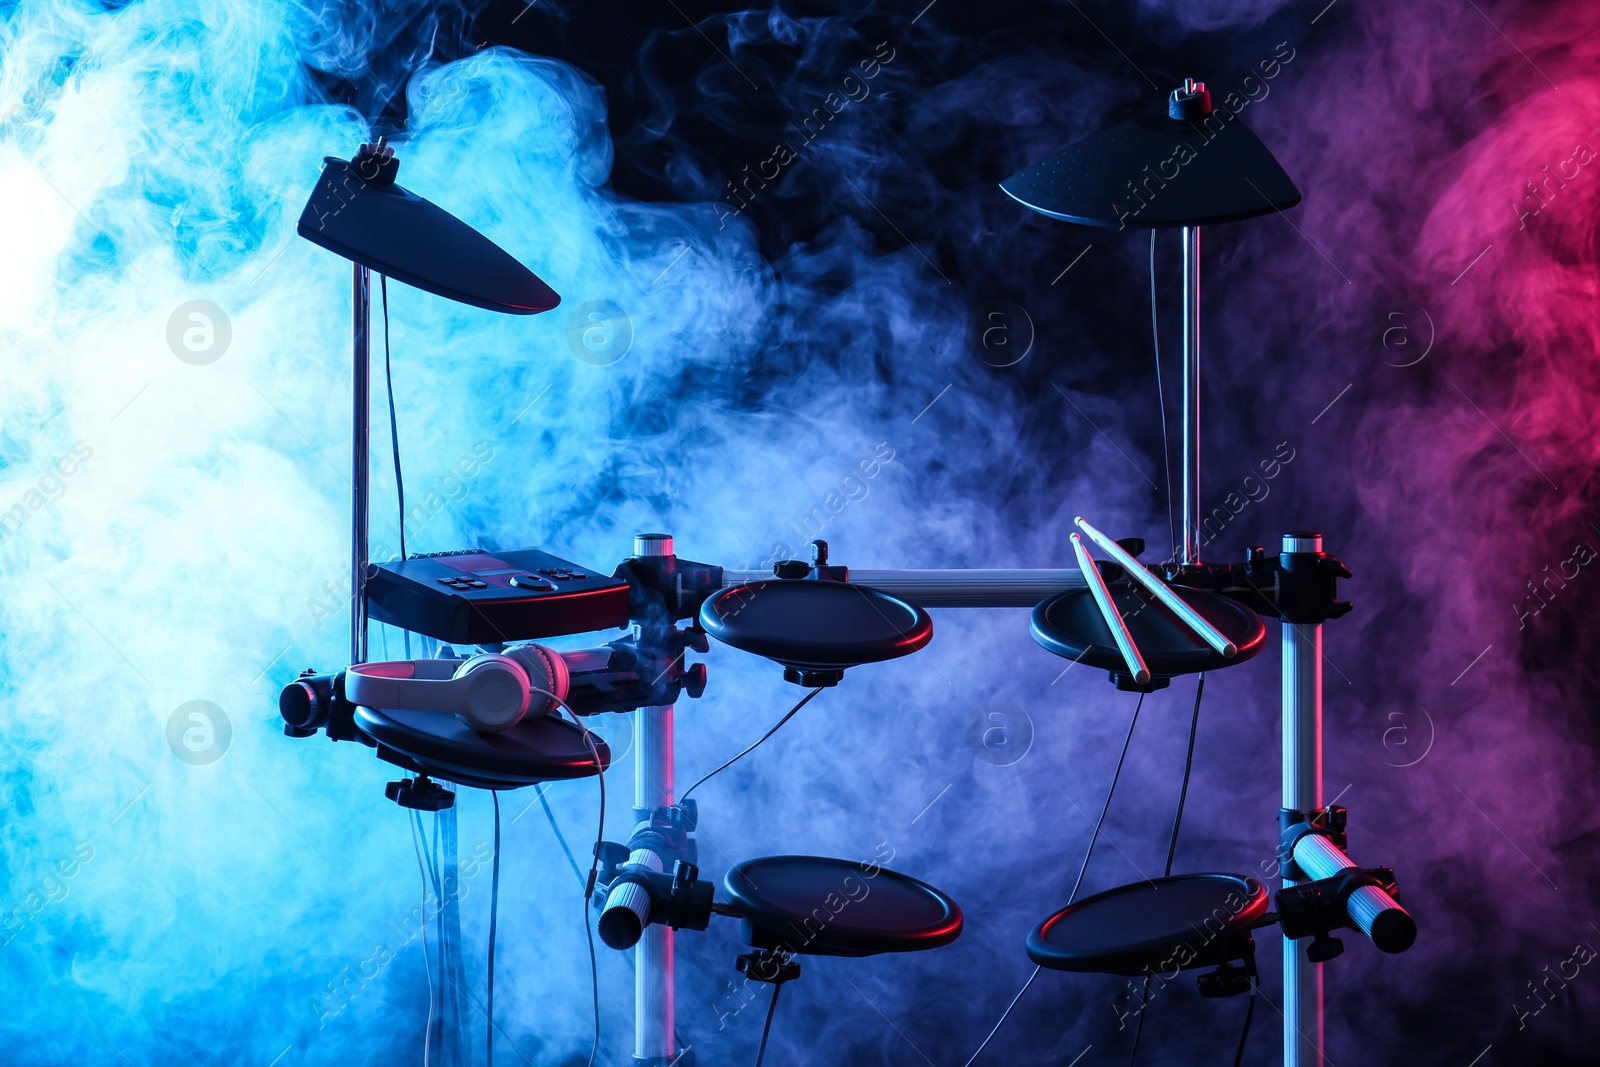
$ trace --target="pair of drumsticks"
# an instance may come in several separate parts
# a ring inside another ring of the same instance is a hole
[[[1113,540],[1079,515],[1074,522],[1090,539],[1125,569],[1130,576],[1152,594],[1196,634],[1226,659],[1232,659],[1238,648],[1192,608],[1164,582]],[[1109,589],[1095,562],[1084,546],[1078,533],[1073,533],[1070,538],[1080,569],[1134,682],[1142,686],[1150,681],[1151,674],[1111,596]]]

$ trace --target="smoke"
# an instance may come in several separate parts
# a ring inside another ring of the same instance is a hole
[[[1350,806],[1353,858],[1394,867],[1423,933],[1410,954],[1383,958],[1354,934],[1329,970],[1329,1058],[1387,1062],[1581,1058],[1600,980],[1573,949],[1600,939],[1574,902],[1595,899],[1593,646],[1583,633],[1594,569],[1596,167],[1591,12],[1582,7],[1242,4],[830,14],[787,7],[641,26],[622,82],[469,35],[471,9],[411,4],[61,3],[10,6],[0,22],[1,550],[6,563],[0,929],[12,1062],[330,1063],[418,1058],[429,1000],[415,917],[427,912],[410,830],[369,750],[280,736],[273,698],[298,669],[343,661],[348,450],[348,265],[293,234],[322,162],[380,131],[394,136],[402,183],[475,225],[553,285],[563,305],[535,319],[495,316],[392,285],[388,312],[412,551],[536,545],[602,570],[626,554],[635,530],[670,529],[682,555],[741,568],[796,554],[819,533],[851,567],[1068,565],[1071,515],[1166,551],[1165,476],[1152,361],[1146,236],[1075,230],[1022,211],[994,183],[1196,74],[1252,100],[1243,115],[1306,193],[1297,210],[1206,233],[1206,498],[1217,505],[1214,558],[1310,525],[1355,572],[1356,613],[1327,627],[1327,797]],[[937,612],[934,644],[904,661],[853,670],[757,752],[698,790],[705,875],[765,854],[882,855],[961,902],[967,932],[948,949],[901,957],[809,960],[777,1011],[771,1061],[961,1063],[1026,976],[1025,934],[1066,900],[1135,700],[1032,644],[1021,611]],[[582,1063],[589,1050],[588,966],[577,883],[531,791],[507,794],[496,1009],[500,1056]],[[1209,679],[1177,868],[1266,875],[1275,850],[1278,678],[1272,652]],[[1181,773],[1192,681],[1149,697],[1086,892],[1158,874]],[[1122,979],[1043,974],[990,1051],[996,1062],[1124,1055],[1133,1018]],[[715,647],[706,698],[679,706],[679,775],[687,782],[757,737],[798,695],[771,664]],[[678,1028],[704,1063],[752,1056],[765,1006],[735,974],[736,928],[679,935]],[[1162,1060],[1223,1058],[1244,1004],[1199,1000],[1185,978],[1153,996],[1143,1046]],[[486,937],[488,798],[465,790],[459,805],[469,983],[478,996]],[[631,977],[621,956],[601,950],[603,1063],[629,1054]],[[551,787],[555,815],[580,861],[597,811],[593,781]],[[399,551],[384,419],[373,439],[375,553]],[[611,721],[610,837],[625,836],[631,766],[627,720]],[[1161,234],[1156,250],[1164,354],[1176,353],[1176,248]],[[1279,1020],[1262,1006],[1248,1059],[1269,1058]],[[1265,995],[1277,1001],[1277,934],[1260,932]],[[567,34],[585,17],[576,9],[528,14]]]

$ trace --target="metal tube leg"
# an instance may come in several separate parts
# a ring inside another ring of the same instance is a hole
[[[646,928],[636,948],[634,1051],[635,1060],[643,1064],[666,1065],[676,1057],[674,986],[674,931],[657,923]],[[636,813],[647,813],[673,804],[673,706],[640,708],[635,714],[635,803]]]
[[[443,861],[441,876],[442,899],[438,902],[441,934],[438,950],[442,978],[440,992],[441,1000],[433,1046],[439,1067],[469,1067],[468,1040],[470,1012],[468,1002],[460,918],[460,899],[464,891],[460,883],[458,856],[458,809],[452,805],[439,812],[438,830]]]
[[[677,1053],[674,1032],[674,930],[659,924],[653,924],[645,929],[636,948],[636,978],[635,1058],[637,1062],[653,1065],[664,1065],[671,1062]]]
[[[1308,813],[1322,807],[1322,625],[1285,623],[1282,628],[1283,679],[1282,684],[1282,806]],[[1306,959],[1307,943],[1285,940],[1283,944],[1284,1028],[1284,1067],[1322,1067],[1324,1046],[1322,966]],[[1284,879],[1285,886],[1294,884],[1293,880]]]
[[[365,594],[366,574],[369,557],[368,539],[370,503],[369,495],[370,381],[370,272],[358,263],[353,269],[352,482],[350,664],[358,664],[367,661],[367,604]]]
[[[1180,563],[1199,563],[1199,537],[1201,525],[1200,462],[1200,228],[1187,226],[1182,228],[1183,287],[1183,377],[1182,452],[1182,515],[1183,535]]]

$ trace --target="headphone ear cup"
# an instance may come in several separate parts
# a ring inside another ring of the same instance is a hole
[[[528,709],[530,701],[529,677],[521,662],[508,656],[497,654],[486,654],[470,658],[458,668],[453,677],[464,683],[464,709],[457,712],[462,719],[478,731],[494,733],[507,730],[522,720]]]
[[[539,644],[528,644],[508,650],[506,654],[516,660],[526,671],[530,689],[528,716],[533,717],[555,714],[568,694],[570,686],[570,673],[566,660],[557,652]]]

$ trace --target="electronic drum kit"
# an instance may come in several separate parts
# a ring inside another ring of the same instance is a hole
[[[677,557],[669,535],[646,533],[609,577],[542,552],[475,549],[372,564],[367,551],[371,271],[476,307],[517,315],[549,311],[560,302],[551,288],[473,228],[395,183],[398,161],[380,139],[349,161],[330,158],[298,224],[300,235],[353,262],[354,357],[351,665],[336,674],[306,673],[285,687],[279,703],[287,734],[357,742],[405,773],[387,792],[402,807],[449,812],[455,795],[438,782],[496,791],[593,776],[610,766],[610,750],[583,722],[601,711],[634,714],[635,827],[628,841],[599,843],[593,904],[604,943],[636,950],[635,1064],[688,1063],[673,1021],[672,932],[706,929],[714,915],[736,919],[751,951],[737,962],[747,978],[776,985],[798,976],[800,955],[849,957],[937,949],[961,935],[959,906],[936,887],[868,861],[783,855],[746,860],[726,872],[720,901],[696,867],[696,802],[675,801],[671,753],[674,703],[704,691],[705,667],[685,660],[715,641],[774,662],[797,687],[838,686],[850,669],[917,653],[934,634],[928,608],[1028,605],[1034,641],[1062,659],[1105,671],[1118,688],[1146,694],[1184,676],[1244,663],[1266,647],[1265,616],[1283,620],[1285,769],[1278,852],[1285,884],[1275,897],[1255,878],[1225,873],[1176,874],[1077,899],[1040,921],[1020,950],[1042,969],[1135,976],[1208,967],[1199,984],[1208,996],[1244,993],[1255,982],[1254,930],[1276,921],[1285,935],[1285,1063],[1321,1063],[1321,963],[1339,951],[1331,930],[1354,927],[1387,952],[1404,951],[1416,935],[1387,868],[1358,868],[1345,856],[1344,809],[1321,803],[1321,624],[1350,610],[1335,597],[1335,582],[1350,575],[1311,532],[1287,534],[1277,556],[1255,548],[1242,563],[1199,562],[1199,227],[1285,210],[1300,194],[1262,143],[1192,80],[1171,94],[1166,112],[1097,134],[1007,180],[1001,188],[1028,208],[1083,225],[1182,229],[1184,246],[1183,548],[1176,558],[1147,569],[1138,539],[1113,540],[1080,518],[1082,533],[1109,558],[1097,562],[1074,532],[1077,569],[866,571],[829,563],[826,542],[814,542],[812,560],[783,560],[769,572],[740,571]],[[428,659],[370,663],[366,649],[369,616],[436,642]],[[585,650],[556,652],[534,640],[626,627],[625,636]],[[1150,185],[1151,169],[1178,145],[1191,155],[1178,177]]]

